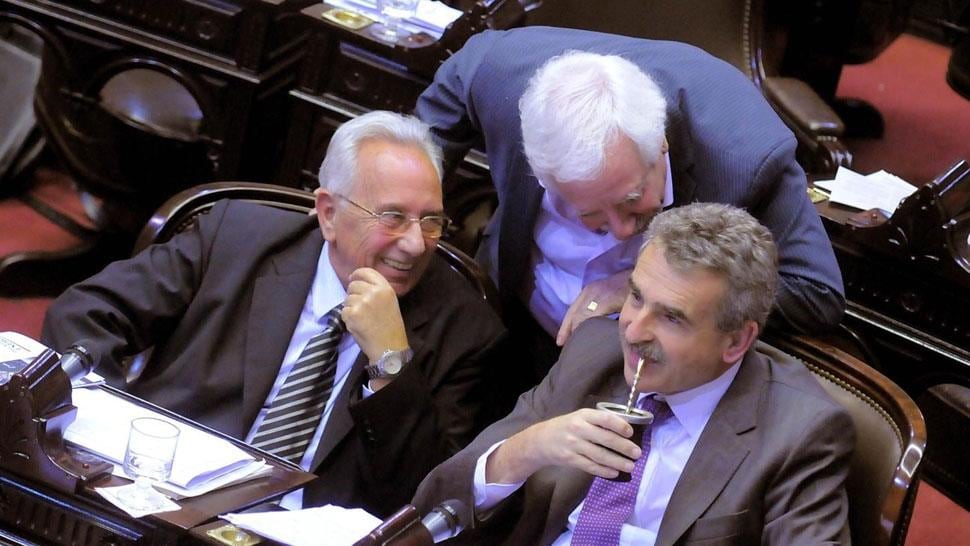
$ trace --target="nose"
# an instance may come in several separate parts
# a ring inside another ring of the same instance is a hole
[[[607,210],[607,222],[611,232],[616,239],[625,240],[633,236],[636,232],[636,223],[637,225],[636,215],[629,213],[625,213],[614,208]]]
[[[427,242],[420,228],[419,222],[414,221],[410,221],[402,234],[398,237],[398,245],[401,250],[412,256],[417,256],[424,253],[426,249]]]
[[[630,322],[625,326],[624,335],[627,342],[633,344],[652,341],[656,338],[653,333],[653,318],[650,312],[643,308],[628,316]]]

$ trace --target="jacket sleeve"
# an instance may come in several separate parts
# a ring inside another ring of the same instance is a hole
[[[45,317],[41,339],[55,350],[62,351],[78,340],[86,340],[97,361],[97,372],[114,381],[123,381],[123,360],[153,346],[157,341],[166,339],[178,323],[197,290],[206,266],[207,234],[218,230],[219,220],[226,207],[217,205],[210,213],[201,217],[199,226],[181,233],[166,243],[151,246],[132,258],[112,263],[96,275],[69,288],[52,303]]]
[[[418,98],[415,109],[416,116],[431,126],[433,135],[437,143],[444,149],[446,172],[450,172],[461,160],[470,148],[482,142],[481,127],[472,97],[472,86],[473,80],[489,48],[493,38],[488,31],[471,37],[462,48],[439,67],[431,84]]]
[[[794,138],[789,138],[772,150],[757,171],[756,187],[763,188],[763,194],[750,212],[755,216],[772,232],[778,251],[780,283],[771,321],[786,329],[801,333],[817,333],[837,325],[841,320],[845,304],[842,278],[831,244],[815,208],[808,197],[805,174],[795,161]]]

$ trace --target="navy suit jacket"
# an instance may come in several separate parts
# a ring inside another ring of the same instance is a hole
[[[746,209],[771,230],[779,249],[781,284],[775,313],[785,325],[808,332],[839,323],[844,308],[843,285],[833,250],[819,218],[806,193],[807,178],[795,159],[796,140],[750,80],[730,65],[690,45],[559,28],[530,27],[505,31],[487,31],[472,37],[463,48],[440,67],[431,86],[419,98],[415,114],[428,123],[452,159],[472,146],[483,142],[500,204],[487,230],[477,258],[496,280],[504,301],[517,296],[531,279],[529,268],[533,232],[542,193],[523,152],[518,103],[531,76],[548,59],[571,49],[618,55],[634,62],[657,83],[667,102],[667,138],[669,143],[675,206],[695,202],[724,202]]]
[[[849,544],[848,505],[844,484],[854,443],[854,429],[848,412],[829,397],[804,365],[790,358],[774,359],[771,348],[749,349],[733,382],[719,402],[695,446],[669,500],[658,530],[657,546],[693,544]],[[435,469],[418,489],[414,503],[422,512],[447,499],[461,499],[467,506],[460,519],[470,529],[460,542],[470,544],[550,544],[563,532],[569,515],[584,498],[594,477],[574,468],[549,466],[533,474],[520,490],[487,513],[474,512],[473,473],[477,460],[490,446],[534,424],[606,400],[625,404],[629,390],[623,375],[623,360],[616,321],[597,317],[581,324],[563,350],[561,358],[540,385],[522,395],[511,414],[487,428],[464,450]]]
[[[90,339],[93,353],[102,357],[98,371],[129,392],[239,439],[245,438],[275,380],[315,274],[323,239],[316,217],[240,202],[222,201],[200,219],[198,227],[180,234],[166,244],[154,245],[130,260],[110,264],[103,272],[67,290],[51,305],[45,320],[43,340],[60,351],[79,339]],[[311,468],[320,478],[307,488],[304,499],[306,506],[329,503],[365,509],[386,516],[408,501],[420,480],[438,463],[464,446],[474,435],[482,399],[480,380],[505,332],[497,316],[468,283],[436,256],[418,284],[399,301],[414,358],[395,381],[366,399],[361,399],[361,386],[366,380],[366,356],[361,353],[337,398]],[[143,374],[133,384],[125,386],[119,372],[124,358],[153,346],[154,352]]]

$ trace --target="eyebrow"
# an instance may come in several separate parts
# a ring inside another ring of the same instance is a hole
[[[655,307],[659,309],[665,314],[673,316],[684,322],[689,325],[694,324],[686,315],[681,309],[675,308],[660,304],[657,304]]]
[[[613,205],[622,205],[634,199],[640,199],[645,195],[646,191],[647,181],[642,179],[639,185],[636,189],[629,192],[620,200]],[[578,217],[588,217],[593,215],[602,213],[602,211],[587,211],[585,212],[578,212]]]
[[[681,309],[661,304],[648,304],[648,306],[661,312],[676,317],[689,325],[693,325],[693,321]],[[628,287],[631,293],[641,294],[640,290],[630,277],[628,280]]]

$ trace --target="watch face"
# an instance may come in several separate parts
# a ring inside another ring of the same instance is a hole
[[[387,374],[394,375],[399,373],[402,368],[402,357],[400,353],[394,353],[388,355],[383,364],[383,371]]]

